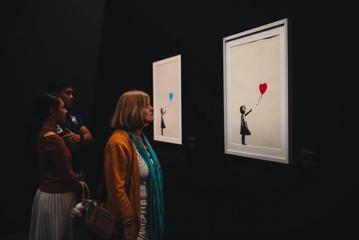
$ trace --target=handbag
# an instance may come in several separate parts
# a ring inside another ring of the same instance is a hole
[[[117,236],[117,230],[120,225],[116,218],[103,206],[103,203],[98,203],[96,199],[91,199],[90,193],[88,185],[84,182],[80,181],[82,191],[81,200],[72,210],[72,217],[83,225],[87,231],[91,234],[94,239],[102,240],[106,240],[110,239],[114,236]]]
[[[80,181],[82,191],[81,200],[72,210],[72,215],[71,213],[72,218],[79,221],[84,223],[86,225],[94,209],[98,204],[96,200],[95,199],[91,199],[89,189],[86,183],[82,181]]]
[[[92,211],[90,216],[88,220],[85,224],[86,229],[97,239],[101,239],[106,240],[111,239],[115,236],[122,234],[122,225],[112,214],[112,213],[103,206],[103,203],[96,205]]]

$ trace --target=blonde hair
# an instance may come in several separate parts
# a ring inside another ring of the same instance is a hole
[[[119,98],[114,112],[111,121],[111,127],[118,129],[122,129],[126,130],[131,131],[137,130],[143,128],[145,125],[143,110],[143,108],[150,104],[150,98],[148,94],[142,91],[135,90],[133,91],[129,91],[122,94]]]

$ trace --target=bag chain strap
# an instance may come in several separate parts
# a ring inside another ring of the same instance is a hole
[[[88,185],[83,181],[80,181],[80,182],[82,189],[82,202],[86,197],[89,198],[90,198],[90,193]],[[87,192],[87,197],[86,195]]]

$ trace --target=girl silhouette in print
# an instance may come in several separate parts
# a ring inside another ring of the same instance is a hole
[[[163,131],[165,127],[166,129],[166,126],[164,120],[164,116],[166,113],[166,109],[165,111],[163,107],[160,108],[161,118],[161,135],[163,135]]]
[[[249,129],[248,128],[246,117],[252,110],[251,108],[247,113],[246,111],[246,107],[247,106],[243,105],[240,107],[241,119],[241,128],[240,133],[242,136],[242,144],[245,145],[246,145],[245,140],[245,136],[247,135],[251,135],[251,133]]]

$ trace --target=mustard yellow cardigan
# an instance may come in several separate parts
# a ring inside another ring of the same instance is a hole
[[[139,167],[137,154],[134,145],[131,140],[128,132],[124,130],[116,130],[107,141],[104,152],[104,172],[107,195],[107,201],[104,206],[111,211],[120,221],[125,222],[131,218],[137,220],[137,229],[139,229],[140,217],[140,195],[139,190],[140,186]],[[125,191],[126,182],[130,180],[131,182],[128,195]],[[132,170],[132,174],[129,174],[130,166],[131,162],[133,162]],[[132,179],[128,179],[130,175]]]

